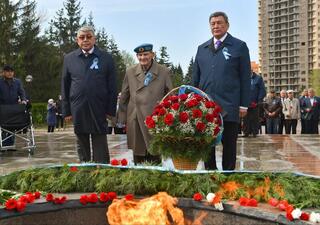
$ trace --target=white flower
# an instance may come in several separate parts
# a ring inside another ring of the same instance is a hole
[[[309,221],[313,222],[314,223],[320,222],[320,213],[318,213],[312,212],[310,215]]]
[[[295,209],[291,212],[293,219],[299,219],[302,213],[302,211],[298,208]]]
[[[223,204],[220,202],[215,204],[214,203],[214,207],[218,210],[220,211],[224,210]]]
[[[214,198],[215,198],[215,194],[213,193],[208,193],[206,197],[206,198],[209,203],[213,202]]]

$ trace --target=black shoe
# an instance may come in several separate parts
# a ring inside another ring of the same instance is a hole
[[[241,137],[249,137],[249,134],[245,134]]]

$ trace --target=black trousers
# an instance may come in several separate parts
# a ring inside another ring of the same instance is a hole
[[[297,120],[298,119],[288,119],[284,121],[285,125],[285,133],[288,134],[293,133],[291,134],[296,134]]]
[[[305,120],[305,134],[319,134],[318,126],[319,122],[319,120],[315,120],[311,119],[312,120]]]
[[[107,142],[107,138],[106,134],[76,134],[77,138],[77,150],[79,158],[81,162],[87,162],[91,161],[99,163],[110,163],[110,159],[108,147]],[[91,138],[92,146],[93,157],[91,160],[91,151],[90,140]]]
[[[56,115],[56,127],[58,130],[59,126],[59,124],[62,129],[64,126],[64,117],[63,119],[62,115]]]
[[[223,170],[234,170],[236,165],[236,155],[237,151],[236,149],[237,145],[238,129],[239,124],[236,122],[232,122],[224,121],[224,129],[222,139],[223,150],[222,159],[222,166]],[[216,147],[213,147],[208,161],[205,162],[205,168],[211,170],[215,170],[217,169],[216,165],[215,148]]]
[[[244,117],[243,122],[243,131],[245,135],[247,135],[251,134],[256,135],[258,134],[259,126],[259,112],[257,107],[255,108],[248,108],[247,115]]]

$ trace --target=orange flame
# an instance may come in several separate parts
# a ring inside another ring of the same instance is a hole
[[[122,224],[131,225],[167,225],[171,224],[168,218],[167,213],[169,213],[175,225],[184,225],[184,220],[183,211],[175,206],[177,203],[177,199],[169,195],[165,192],[159,192],[159,193],[148,198],[143,199],[139,201],[128,200],[124,199],[118,200],[119,199],[114,199],[112,204],[109,207],[107,213],[107,219],[110,225],[124,225]]]

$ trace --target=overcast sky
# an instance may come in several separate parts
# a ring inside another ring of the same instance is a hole
[[[197,46],[211,38],[211,33],[209,27],[208,18],[211,13],[215,11],[225,11],[229,17],[230,27],[229,32],[234,36],[246,42],[249,48],[252,61],[258,61],[258,12],[257,5],[258,0],[81,0],[82,12],[82,17],[87,17],[91,11],[97,28],[105,28],[107,33],[113,36],[120,50],[125,50],[133,55],[133,49],[138,45],[142,43],[150,43],[154,44],[154,50],[158,51],[161,46],[166,46],[171,60],[176,66],[179,62],[186,73],[186,71],[191,58],[196,54]],[[48,26],[48,22],[54,17],[58,9],[62,9],[64,0],[36,0],[38,7],[38,11],[42,18],[42,28]]]

